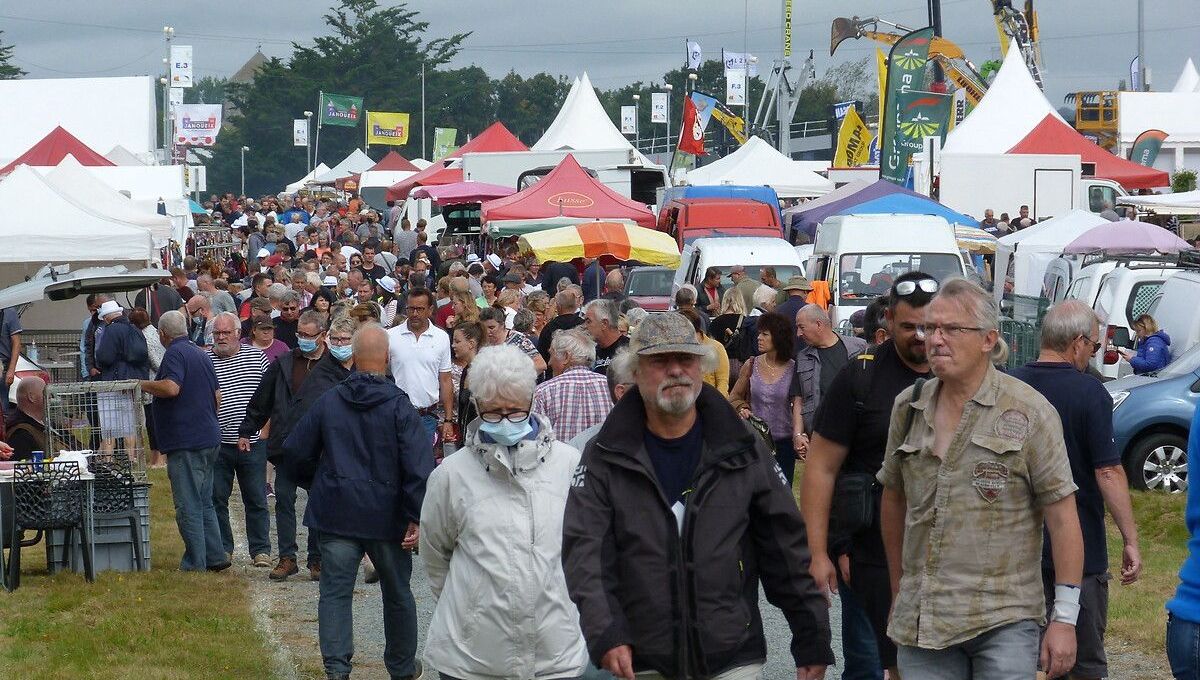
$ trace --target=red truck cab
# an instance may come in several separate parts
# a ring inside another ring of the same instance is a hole
[[[671,234],[682,249],[685,243],[697,238],[728,236],[759,236],[782,238],[782,231],[777,208],[755,200],[739,198],[680,198],[670,200],[660,208],[657,229]]]

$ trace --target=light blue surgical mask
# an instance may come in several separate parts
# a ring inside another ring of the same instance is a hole
[[[350,345],[331,345],[329,348],[333,357],[339,361],[344,362],[352,356],[353,352],[353,347]]]
[[[513,446],[526,437],[532,430],[531,419],[527,418],[519,422],[513,422],[503,418],[499,423],[481,422],[480,427],[480,432],[485,433],[495,442],[505,446]]]
[[[311,353],[315,351],[317,347],[317,341],[313,339],[298,338],[297,343],[298,348],[304,353]]]

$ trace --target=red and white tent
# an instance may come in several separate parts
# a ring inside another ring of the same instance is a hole
[[[500,122],[496,122],[445,158],[435,162],[423,170],[391,186],[386,192],[386,200],[403,201],[414,187],[447,184],[464,181],[462,170],[456,161],[465,153],[474,153],[520,151],[529,151],[528,147],[518,139]]]
[[[481,222],[551,218],[559,216],[592,219],[629,219],[644,227],[654,228],[655,216],[646,205],[623,196],[591,176],[579,164],[569,153],[552,171],[534,185],[512,195],[483,203]]]
[[[32,167],[57,167],[69,154],[81,165],[111,167],[114,163],[89,147],[61,126],[58,126],[19,157],[0,170],[0,176],[10,173],[19,165],[28,165]]]

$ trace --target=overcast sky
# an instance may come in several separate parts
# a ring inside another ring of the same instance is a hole
[[[598,3],[575,0],[422,0],[408,3],[430,24],[430,36],[473,31],[455,65],[477,64],[496,77],[512,69],[526,75],[542,71],[571,76],[586,70],[598,88],[611,88],[636,80],[651,81],[683,62],[685,36],[700,41],[706,57],[718,58],[721,47],[740,52],[744,44],[766,61],[781,55],[782,0],[663,0],[606,0]],[[15,62],[33,77],[117,76],[160,72],[165,51],[161,26],[176,27],[176,44],[193,44],[197,76],[230,76],[259,46],[267,56],[288,57],[291,41],[304,42],[326,30],[322,18],[332,0],[211,0],[200,4],[167,0],[55,0],[48,2],[7,2],[0,5],[0,29],[5,43],[15,45]],[[1056,106],[1069,91],[1112,88],[1129,74],[1129,62],[1136,53],[1136,3],[1132,0],[1042,0],[1039,4],[1047,92]],[[913,28],[927,23],[925,0],[794,0],[794,63],[798,64],[814,49],[818,76],[832,64],[828,51],[831,20],[838,16],[878,16]],[[1188,57],[1200,55],[1195,38],[1200,23],[1194,0],[1146,0],[1146,55],[1154,90],[1170,90]],[[942,0],[945,37],[957,42],[977,65],[1000,54],[988,0]],[[865,40],[844,42],[835,58],[838,62],[869,56],[872,44]]]

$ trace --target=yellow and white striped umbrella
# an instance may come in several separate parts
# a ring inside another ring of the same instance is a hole
[[[677,268],[680,263],[680,253],[676,240],[667,233],[623,223],[598,221],[557,228],[526,234],[520,237],[518,244],[522,253],[534,255],[540,261],[567,262],[575,258],[609,256],[622,261],[636,261],[646,264]]]

